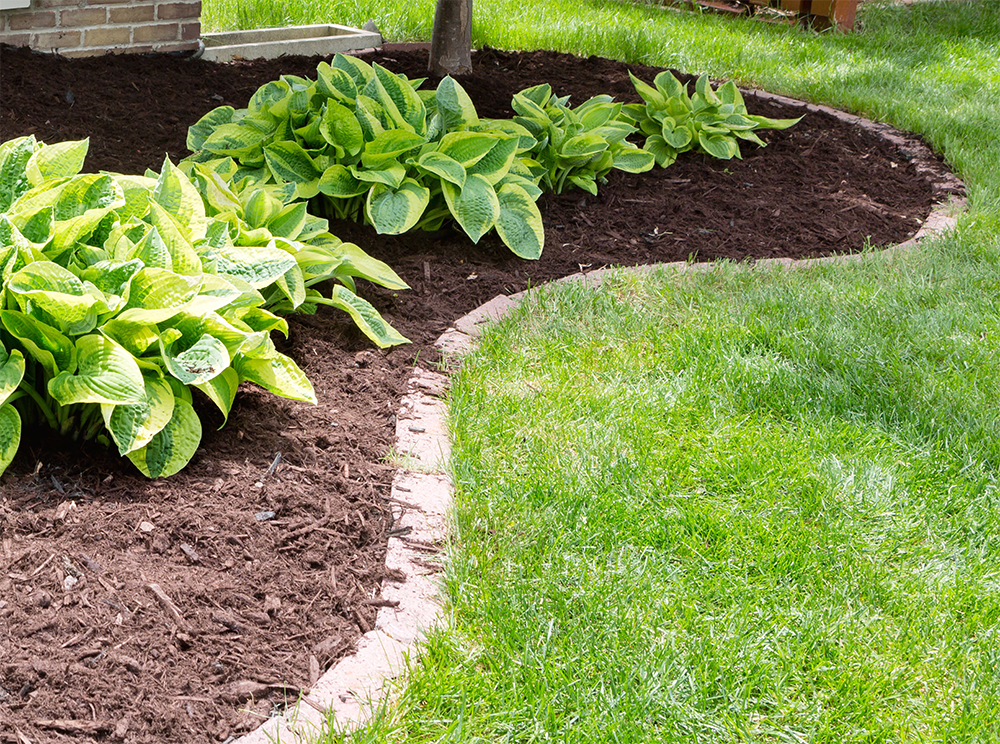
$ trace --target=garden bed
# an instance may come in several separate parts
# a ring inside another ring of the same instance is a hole
[[[413,361],[430,365],[438,358],[430,343],[457,317],[498,294],[512,293],[582,269],[666,261],[821,256],[902,242],[915,232],[933,204],[954,189],[928,177],[944,170],[915,139],[898,148],[877,133],[825,113],[812,112],[792,130],[763,132],[768,148],[744,147],[744,160],[720,162],[689,153],[667,170],[638,175],[613,173],[596,198],[581,192],[541,197],[547,244],[540,262],[518,261],[490,234],[475,247],[456,231],[388,237],[353,223],[334,223],[332,231],[392,265],[413,288],[408,293],[358,287],[414,344],[383,353],[371,347],[345,318],[332,311],[290,319],[290,338],[278,347],[293,357],[315,384],[318,406],[280,400],[249,386],[238,396],[226,428],[210,406],[199,409],[208,426],[200,449],[186,470],[166,481],[148,481],[106,450],[53,440],[46,432],[25,433],[18,458],[0,482],[0,742],[92,741],[223,741],[256,725],[344,654],[374,622],[390,517],[384,501],[394,471],[384,459],[392,443],[398,395]],[[0,51],[0,141],[29,133],[46,142],[91,137],[87,169],[136,173],[185,156],[186,127],[217,105],[243,106],[257,87],[283,73],[313,76],[318,59],[293,58],[223,65],[171,57],[116,57],[68,60],[5,48]],[[486,49],[474,56],[474,74],[461,80],[483,116],[508,116],[512,93],[543,81],[578,103],[599,92],[634,101],[628,68],[649,82],[655,69],[545,52],[517,54]],[[395,49],[367,57],[412,78],[424,75],[427,52]],[[750,112],[776,117],[800,116],[802,108],[747,96]]]

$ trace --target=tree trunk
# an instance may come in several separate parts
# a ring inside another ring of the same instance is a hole
[[[433,75],[457,75],[471,73],[472,0],[437,0],[429,63],[429,73]]]

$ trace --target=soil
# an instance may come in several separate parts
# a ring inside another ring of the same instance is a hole
[[[374,621],[391,517],[385,502],[394,470],[384,460],[393,441],[395,410],[409,368],[438,360],[431,342],[458,317],[498,294],[512,293],[579,270],[667,261],[822,256],[901,242],[913,234],[934,203],[959,187],[934,185],[926,171],[945,171],[916,139],[892,146],[875,133],[825,113],[811,112],[792,130],[764,133],[767,148],[744,147],[744,159],[722,163],[689,153],[671,168],[638,175],[612,173],[596,198],[579,191],[541,198],[546,228],[545,254],[537,263],[515,259],[493,234],[474,245],[456,231],[388,237],[354,223],[333,223],[331,230],[392,265],[413,288],[408,293],[359,288],[414,344],[388,351],[375,350],[336,312],[290,318],[290,335],[279,347],[298,361],[317,389],[317,407],[286,401],[246,384],[225,427],[209,405],[200,407],[206,431],[199,452],[183,472],[166,481],[148,481],[127,462],[98,446],[56,440],[47,432],[25,432],[17,459],[0,480],[0,742],[220,742],[257,726],[345,654]],[[69,60],[5,47],[0,50],[0,142],[29,133],[46,142],[91,137],[86,169],[137,173],[186,156],[186,128],[216,105],[243,106],[257,87],[283,73],[313,76],[319,57],[217,64],[169,56],[120,56]],[[649,81],[658,69],[548,52],[511,53],[486,48],[474,55],[474,73],[460,80],[484,116],[509,116],[512,93],[545,81],[577,103],[601,92],[636,101],[627,70]],[[366,57],[413,78],[426,74],[426,51],[389,48]],[[747,95],[750,112],[776,117],[799,117],[805,110]]]

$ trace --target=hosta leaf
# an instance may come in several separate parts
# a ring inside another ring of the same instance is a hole
[[[380,347],[383,348],[408,342],[408,340],[382,318],[374,307],[364,299],[359,297],[345,287],[335,285],[330,299],[324,302],[348,313],[362,332]]]
[[[509,172],[517,153],[518,140],[514,137],[504,137],[499,139],[490,151],[467,169],[468,175],[478,174],[494,185],[500,181]]]
[[[716,158],[728,160],[735,156],[740,157],[739,147],[735,138],[725,135],[712,135],[710,136],[700,132],[698,140],[701,147],[706,152]]]
[[[395,189],[401,185],[406,175],[406,168],[395,161],[381,168],[377,169],[360,169],[352,165],[349,167],[349,171],[354,177],[360,181],[365,181],[371,183],[380,183]]]
[[[399,188],[395,190],[381,184],[375,184],[369,193],[366,204],[367,215],[379,234],[400,234],[408,231],[417,223],[427,207],[430,197],[430,190],[412,179],[405,179]]]
[[[230,366],[230,356],[225,344],[218,339],[208,334],[204,334],[194,344],[180,352],[173,351],[177,340],[166,342],[162,336],[160,342],[161,358],[168,371],[176,378],[186,385],[197,385],[207,382]]]
[[[0,405],[0,475],[9,466],[15,456],[19,445],[21,433],[21,419],[15,408],[11,404]]]
[[[239,375],[234,368],[230,367],[207,382],[195,386],[205,394],[219,409],[224,416],[222,427],[226,423],[238,389],[240,381]]]
[[[352,76],[348,74],[345,70],[331,67],[326,61],[319,63],[317,70],[317,91],[325,97],[331,98],[342,103],[352,103],[357,97],[357,86]]]
[[[23,377],[25,369],[25,361],[21,352],[15,348],[8,354],[1,343],[0,346],[0,404],[4,403],[19,386]]]
[[[658,135],[653,135],[648,137],[643,147],[653,155],[657,164],[663,168],[667,167],[676,161],[678,153],[676,149],[666,143],[662,136]]]
[[[217,251],[213,255],[217,261],[218,273],[228,277],[233,277],[243,280],[255,289],[261,289],[271,284],[297,264],[295,258],[279,248],[270,246],[257,246],[227,247]]]
[[[450,132],[443,137],[438,147],[438,151],[450,157],[466,168],[474,165],[488,153],[495,145],[498,140],[497,137],[485,134],[472,132]]]
[[[146,220],[156,228],[164,244],[170,253],[174,272],[185,275],[196,275],[202,273],[202,264],[200,258],[178,225],[177,220],[156,202],[152,200]]]
[[[200,290],[204,279],[200,276],[183,276],[167,270],[150,267],[145,267],[132,280],[129,298],[125,308],[116,319],[141,324],[153,324],[166,321],[184,309]]]
[[[502,185],[497,193],[500,207],[499,217],[496,222],[496,229],[502,240],[517,256],[527,259],[537,259],[541,254],[544,243],[544,229],[541,215],[536,203],[522,187],[512,183]]]
[[[25,313],[33,313],[35,308],[42,310],[48,318],[55,319],[61,331],[73,335],[86,333],[94,328],[97,322],[97,303],[102,299],[87,292],[85,286],[73,273],[54,263],[47,261],[37,261],[27,265],[10,278],[6,289],[15,296]]]
[[[288,299],[293,309],[297,308],[305,301],[306,295],[306,287],[302,269],[297,264],[276,280],[275,285]]]
[[[269,113],[273,108],[275,117],[281,117],[287,109],[287,103],[283,110],[278,109],[278,104],[286,101],[292,95],[291,86],[284,80],[280,79],[263,84],[252,96],[248,103],[248,111],[255,114]]]
[[[229,106],[222,106],[214,109],[203,116],[193,125],[189,127],[186,142],[187,148],[192,152],[196,152],[202,149],[206,139],[219,127],[232,122],[235,109]]]
[[[334,58],[333,68],[341,70],[347,73],[352,79],[359,89],[369,82],[374,76],[374,72],[371,65],[356,57],[345,55],[337,53]]]
[[[315,395],[311,384],[298,366],[287,356],[275,352],[275,355],[264,358],[241,356],[236,358],[233,365],[241,378],[255,383],[277,395],[291,399],[312,403],[316,402]]]
[[[443,191],[450,210],[464,230],[474,243],[478,243],[479,239],[494,226],[499,216],[500,208],[498,197],[493,187],[486,178],[480,175],[468,176],[465,186],[460,190],[449,182],[442,182]]]
[[[145,446],[152,439],[154,435],[165,427],[172,417],[175,401],[170,385],[159,378],[145,377],[144,381],[145,389],[145,399],[142,403],[127,405],[101,405],[101,411],[107,428],[122,455]]]
[[[48,393],[62,405],[69,405],[77,403],[127,404],[141,404],[145,399],[145,385],[140,369],[132,355],[122,347],[103,336],[92,334],[76,339],[78,366],[77,374],[62,372],[48,382]]]
[[[696,93],[702,97],[710,106],[720,106],[723,102],[716,94],[712,88],[707,74],[703,74],[697,80],[695,84]]]
[[[571,137],[564,141],[559,151],[561,157],[577,160],[589,158],[604,151],[608,148],[608,142],[598,135],[591,133],[586,133]]]
[[[4,328],[18,340],[32,358],[42,365],[49,377],[53,377],[62,372],[74,372],[76,368],[76,349],[71,340],[56,329],[29,316],[16,311],[6,310],[0,311],[0,315]]]
[[[173,272],[173,259],[170,251],[160,235],[156,227],[151,227],[144,237],[121,257],[126,261],[135,261],[146,267],[164,269]]]
[[[692,130],[687,126],[681,126],[677,128],[673,128],[670,124],[664,123],[661,134],[664,141],[671,147],[678,151],[682,151],[692,142]]]
[[[101,333],[122,346],[137,359],[147,352],[149,348],[158,343],[159,333],[155,325],[113,318],[100,327]]]
[[[426,110],[422,100],[415,90],[406,79],[398,76],[376,63],[372,65],[380,94],[379,99],[387,113],[401,128],[415,132],[419,135],[426,133]]]
[[[185,236],[190,241],[195,241],[204,237],[207,223],[204,201],[196,188],[190,181],[169,159],[165,158],[160,175],[152,192],[152,198],[167,212],[175,217]]]
[[[446,130],[454,130],[472,127],[479,123],[479,118],[474,105],[464,88],[450,76],[446,76],[439,84],[436,91],[435,98],[437,109],[441,116]]]
[[[570,176],[569,181],[574,185],[583,190],[596,196],[598,192],[597,186],[593,175],[582,173],[581,174]]]
[[[366,193],[371,187],[371,183],[359,180],[347,167],[340,164],[334,164],[325,170],[319,182],[318,188],[322,194],[336,198],[351,198]]]
[[[366,168],[375,169],[381,168],[393,162],[402,154],[420,147],[426,143],[425,139],[421,136],[405,130],[388,130],[381,133],[365,146],[362,155],[362,162]]]
[[[748,118],[756,123],[759,128],[781,130],[786,129],[796,124],[801,121],[802,117],[791,119],[772,119],[764,116],[748,115]]]
[[[408,285],[386,264],[370,256],[354,243],[344,242],[332,251],[338,256],[340,263],[340,268],[337,272],[338,278],[342,274],[366,279],[389,289],[398,290],[410,289]]]
[[[343,148],[345,155],[351,157],[355,156],[361,152],[365,142],[364,133],[356,116],[350,109],[333,101],[329,101],[320,124],[320,133],[329,144]],[[347,74],[339,71],[343,75]]]
[[[17,199],[30,189],[31,185],[28,179],[26,170],[27,164],[36,150],[37,144],[33,136],[28,136],[9,141],[0,145],[0,212],[6,211]]]
[[[149,204],[156,181],[144,176],[129,176],[114,174],[114,178],[122,190],[125,200],[125,205],[115,208],[115,212],[122,223],[126,223],[133,218],[141,219],[147,212],[149,208]]]
[[[306,202],[300,202],[285,206],[265,224],[273,236],[294,240],[299,237],[305,227],[308,218]]]
[[[655,88],[642,81],[630,72],[628,73],[637,92],[649,106],[661,108],[666,105],[667,96],[657,88]]]
[[[41,184],[44,180],[73,177],[77,175],[82,168],[89,148],[89,138],[78,141],[63,142],[41,147],[31,157],[26,166],[26,171],[29,181],[33,186]]]
[[[358,122],[361,127],[365,141],[371,141],[385,130],[382,120],[382,109],[378,102],[364,95],[359,95],[356,100],[355,114]]]
[[[634,146],[616,148],[613,153],[613,167],[619,170],[631,173],[639,173],[648,171],[654,166],[654,156],[646,150],[640,149]]]
[[[668,69],[658,74],[654,79],[654,84],[661,93],[667,98],[683,98],[686,94],[686,88]]]
[[[275,121],[259,116],[247,116],[236,122],[222,125],[215,129],[204,141],[202,145],[203,149],[219,155],[226,155],[243,160],[245,158],[261,151],[264,145],[268,143],[274,135],[277,127]]]
[[[137,259],[123,261],[117,260],[107,260],[96,263],[81,273],[81,279],[89,281],[105,294],[127,297],[131,280],[143,267],[143,262]]]
[[[299,145],[295,142],[289,141],[280,141],[268,145],[264,151],[265,159],[269,168],[276,178],[282,181],[298,183],[309,183],[318,179],[321,173],[310,155]]]
[[[196,451],[201,438],[202,430],[201,423],[191,404],[181,399],[175,399],[171,419],[164,428],[157,432],[146,446],[128,453],[127,456],[140,471],[150,478],[167,477],[176,473],[186,466]]]
[[[464,185],[467,174],[465,167],[446,154],[436,151],[429,151],[420,156],[416,163],[419,168],[442,179],[450,182],[460,188]]]
[[[283,203],[274,197],[261,187],[242,194],[246,197],[244,208],[244,219],[250,227],[255,229],[263,227],[283,209]]]

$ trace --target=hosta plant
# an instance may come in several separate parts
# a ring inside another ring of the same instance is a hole
[[[537,259],[543,244],[542,220],[535,202],[540,194],[531,171],[521,160],[536,143],[527,131],[511,123],[480,119],[468,95],[452,78],[444,78],[435,91],[419,91],[419,83],[353,57],[337,55],[332,64],[320,63],[315,81],[288,75],[261,87],[242,110],[219,106],[189,129],[188,146],[195,153],[188,160],[218,170],[219,161],[234,161],[237,167],[226,175],[233,183],[263,186],[286,207],[303,200],[313,200],[315,212],[338,218],[365,219],[381,234],[400,234],[412,229],[438,229],[453,219],[475,243],[493,228],[516,255]]]
[[[595,194],[598,185],[612,169],[635,173],[647,171],[654,165],[653,155],[625,139],[637,130],[629,122],[621,120],[622,104],[614,102],[610,96],[596,96],[573,109],[568,104],[568,97],[556,97],[547,83],[521,91],[513,97],[512,106],[518,114],[513,121],[527,129],[538,142],[531,150],[540,171],[543,190],[561,193],[569,184]]]
[[[644,103],[623,105],[622,116],[635,124],[646,138],[644,148],[654,155],[659,166],[665,167],[674,162],[679,154],[691,150],[698,150],[720,159],[741,158],[739,140],[749,141],[762,146],[766,144],[754,131],[762,129],[786,129],[802,119],[774,119],[749,114],[738,88],[731,80],[713,91],[707,75],[697,78],[694,95],[689,95],[688,90],[670,71],[664,71],[655,76],[653,87],[630,74],[634,85]]]
[[[404,341],[369,305],[350,293],[351,276],[364,276],[392,287],[405,286],[388,267],[365,256],[357,247],[339,242],[301,207],[287,208],[262,189],[230,190],[219,173],[206,168],[196,169],[193,182],[167,160],[158,175],[79,174],[87,151],[87,141],[45,146],[29,136],[0,144],[0,474],[16,454],[23,424],[47,424],[66,437],[108,439],[148,477],[170,476],[193,457],[201,436],[201,423],[192,404],[196,388],[227,417],[240,382],[249,380],[278,395],[315,403],[312,386],[292,359],[276,350],[269,332],[287,332],[287,322],[276,313],[331,303],[351,313],[367,333],[384,345]],[[326,298],[311,286],[328,279],[341,280]]]

